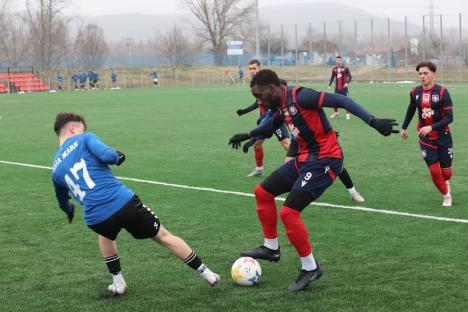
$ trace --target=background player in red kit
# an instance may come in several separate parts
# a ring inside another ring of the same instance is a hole
[[[343,167],[343,155],[337,140],[337,135],[329,123],[322,107],[338,107],[345,108],[385,136],[400,132],[392,127],[397,125],[392,119],[377,119],[352,100],[341,95],[327,93],[300,87],[290,87],[282,86],[276,73],[267,69],[256,74],[251,81],[251,91],[254,96],[275,113],[275,118],[248,133],[240,133],[233,136],[228,143],[234,148],[239,148],[242,141],[258,135],[271,136],[275,128],[286,122],[294,129],[298,142],[298,155],[292,160],[282,165],[261,183],[255,187],[255,196],[257,204],[257,214],[262,226],[264,238],[264,245],[249,251],[242,252],[240,255],[277,262],[280,258],[280,252],[277,231],[277,213],[275,197],[284,193],[289,193],[280,211],[280,216],[290,242],[295,248],[301,259],[302,269],[298,277],[289,287],[289,291],[297,291],[305,289],[311,281],[320,278],[322,272],[313,255],[306,228],[300,216],[301,212],[313,201],[317,199],[333,182]]]
[[[349,95],[348,88],[348,84],[351,82],[352,78],[350,71],[348,67],[343,65],[342,58],[341,56],[336,56],[336,66],[332,70],[332,74],[328,85],[330,89],[331,84],[335,81],[335,93],[337,93],[348,97]],[[334,113],[329,118],[335,118],[339,116],[338,108],[334,108]],[[350,119],[350,114],[346,109],[346,119]]]
[[[254,149],[254,155],[256,164],[256,168],[247,176],[254,177],[263,176],[264,172],[264,162],[263,164],[264,156],[264,152],[263,145],[264,139],[256,140],[253,145]],[[285,150],[288,151],[290,143],[290,139],[288,130],[284,122],[279,128],[275,130],[275,134],[278,140]],[[260,118],[264,117],[267,109],[256,99],[256,100],[253,104],[246,108],[237,110],[237,114],[241,116],[250,112],[258,108],[260,111]],[[256,59],[252,59],[248,65],[249,74],[251,79],[261,70],[261,66],[260,61]]]
[[[436,75],[436,65],[431,62],[422,62],[417,65],[416,70],[418,73],[422,84],[412,89],[410,95],[410,101],[402,128],[401,135],[404,140],[407,140],[409,136],[407,130],[417,108],[418,112],[418,119],[417,130],[419,134],[419,141],[422,155],[429,169],[433,182],[439,191],[443,196],[443,201],[442,206],[449,207],[452,205],[452,198],[450,192],[450,179],[452,175],[453,146],[452,139],[448,125],[453,122],[452,102],[448,91],[442,86],[434,83],[434,79]]]

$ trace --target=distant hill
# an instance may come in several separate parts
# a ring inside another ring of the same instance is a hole
[[[318,3],[295,3],[260,7],[260,19],[263,24],[270,24],[272,31],[279,31],[280,25],[284,25],[285,31],[290,34],[294,28],[294,24],[298,24],[299,33],[307,31],[309,22],[317,33],[323,31],[323,22],[327,22],[327,33],[338,32],[338,21],[342,21],[342,31],[354,32],[354,20],[358,20],[358,34],[370,35],[370,21],[373,16],[363,9],[334,2],[320,2]],[[104,15],[92,17],[82,17],[83,21],[96,23],[103,27],[107,39],[111,41],[129,37],[135,39],[154,38],[157,33],[164,31],[175,25],[183,28],[189,32],[193,30],[192,23],[196,23],[195,18],[188,12],[187,14],[158,15],[144,14],[130,14]],[[380,33],[385,37],[387,32],[387,18],[374,17],[374,30],[376,35]],[[392,21],[391,26],[392,32],[396,30],[401,34],[404,30],[404,23],[400,21]],[[410,34],[422,30],[422,26],[409,23],[408,28]]]

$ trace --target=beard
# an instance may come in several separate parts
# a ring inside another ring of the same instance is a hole
[[[281,103],[281,97],[277,98],[271,99],[270,104],[270,108],[275,109],[279,107]]]

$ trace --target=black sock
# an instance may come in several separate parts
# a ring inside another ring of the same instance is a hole
[[[192,252],[184,261],[185,265],[186,264],[194,270],[197,271],[198,268],[202,265],[202,261],[194,251],[192,251]]]
[[[343,184],[344,184],[347,189],[349,189],[353,187],[353,183],[349,174],[346,169],[347,168],[343,168],[342,172],[339,174],[339,178]]]
[[[119,273],[121,271],[120,260],[119,256],[116,253],[116,255],[105,257],[104,260],[105,261],[109,271],[111,274],[115,275]]]

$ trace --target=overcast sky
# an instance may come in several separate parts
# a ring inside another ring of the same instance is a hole
[[[107,14],[130,13],[165,14],[179,13],[186,10],[180,5],[180,0],[78,0],[71,1],[73,8],[73,12],[83,15],[102,15]],[[428,12],[430,0],[385,0],[381,1],[375,0],[348,0],[344,1],[338,0],[332,2],[343,3],[352,6],[358,7],[367,11],[372,14],[380,16],[400,17],[405,16],[419,16],[424,12]],[[468,13],[468,0],[433,0],[437,14],[445,14]],[[290,1],[282,0],[259,0],[260,9],[262,6],[291,3],[299,3],[330,2],[322,0],[294,0]]]

